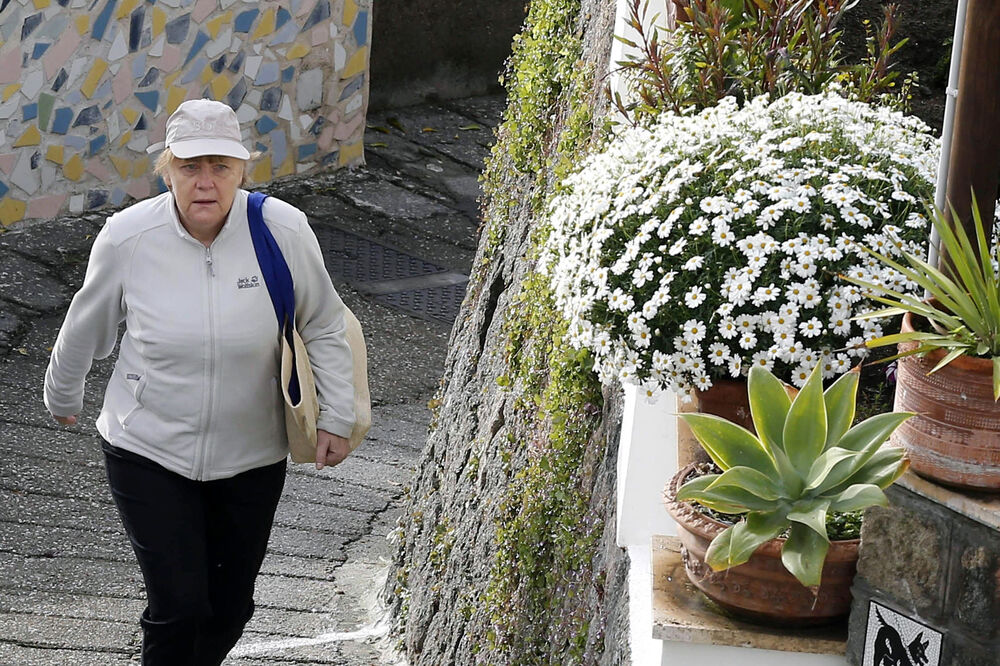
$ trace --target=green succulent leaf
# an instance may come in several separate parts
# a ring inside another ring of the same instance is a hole
[[[873,445],[877,448],[888,438],[895,429],[915,414],[908,412],[890,412],[876,415],[852,427],[840,440],[837,444],[838,447],[854,451],[859,451],[869,450]]]
[[[767,370],[755,365],[749,372],[748,383],[748,396],[754,426],[761,440],[772,452],[783,451],[782,432],[791,402],[783,383]]]
[[[839,447],[834,447],[825,451],[816,460],[807,474],[805,482],[805,490],[810,491],[818,488],[833,478],[831,485],[836,485],[838,476],[841,481],[849,476],[860,453]]]
[[[803,478],[807,475],[813,463],[823,450],[827,440],[827,420],[819,363],[813,371],[791,405],[784,425],[782,439],[785,451],[793,467]]]
[[[773,479],[750,467],[739,466],[729,469],[716,479],[707,489],[713,491],[728,488],[738,488],[746,491],[765,501],[774,501],[782,497],[782,490]]]
[[[829,541],[812,529],[801,523],[793,523],[790,528],[789,535],[782,549],[782,562],[787,570],[806,587],[814,587],[820,585],[823,565],[829,546]]]
[[[723,511],[727,513],[743,513],[754,510],[759,511],[774,510],[776,501],[764,499],[741,487],[732,485],[713,487],[699,490],[682,488],[678,493],[677,498],[683,501],[693,501],[718,511]]]
[[[892,446],[887,446],[878,450],[869,458],[861,464],[840,483],[829,486],[821,491],[824,497],[834,497],[853,485],[860,484],[872,484],[884,489],[904,473],[908,465],[904,449]]]
[[[696,502],[712,510],[730,514],[737,514],[746,512],[747,508],[740,504],[725,501],[716,494],[706,493],[706,489],[722,475],[708,474],[690,480],[682,485],[678,490],[676,497],[678,501]]]
[[[770,512],[752,512],[747,515],[746,519],[722,532],[712,541],[706,552],[706,562],[713,570],[720,571],[746,562],[760,545],[778,536],[788,526],[783,514],[780,510]]]
[[[825,539],[827,539],[826,524],[826,517],[830,503],[829,499],[817,498],[806,500],[795,503],[792,510],[786,515],[789,521],[807,526],[815,531]]]
[[[888,501],[883,490],[876,485],[859,483],[849,487],[831,500],[829,510],[833,512],[842,512],[858,511],[873,506],[888,506]]]
[[[845,373],[824,392],[824,398],[827,420],[827,435],[824,447],[825,451],[837,445],[841,438],[850,428],[855,416],[856,396],[859,382],[860,370],[856,368],[849,372]]]
[[[724,419],[709,414],[681,414],[680,416],[690,428],[697,440],[715,463],[724,471],[736,466],[744,466],[751,467],[770,477],[777,473],[774,462],[762,444],[754,435],[744,428]]]
[[[993,366],[993,393],[995,402],[1000,400],[1000,356],[995,356],[992,358]]]

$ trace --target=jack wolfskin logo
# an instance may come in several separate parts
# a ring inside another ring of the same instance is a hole
[[[258,276],[254,276],[250,277],[242,277],[238,278],[237,285],[238,289],[242,289],[255,288],[260,286],[260,284]]]

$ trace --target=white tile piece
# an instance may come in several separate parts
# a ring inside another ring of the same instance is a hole
[[[110,73],[112,78],[117,74],[121,67],[121,62],[117,62],[109,65],[108,69]]]
[[[20,157],[9,179],[9,181],[30,195],[34,195],[41,187],[40,176],[39,171],[31,169],[31,157],[34,149],[30,150],[22,150]]]
[[[235,53],[239,52],[242,46],[243,42],[241,38],[233,34],[230,47],[230,51]]]
[[[83,74],[83,72],[88,70],[92,64],[91,58],[87,57],[81,57],[74,60],[68,73],[68,78],[62,89],[67,90],[71,89],[72,84]]]
[[[359,92],[350,98],[344,108],[344,115],[348,116],[362,107],[363,100],[362,93]]]
[[[298,124],[294,123],[290,123],[288,128],[290,141],[293,146],[299,143],[301,139],[302,134]]]
[[[279,109],[278,117],[290,122],[294,119],[289,96],[284,94]]]
[[[304,163],[300,163],[296,165],[296,173],[301,174],[310,170],[316,166],[316,162],[308,162]]]
[[[334,62],[335,70],[338,71],[342,70],[346,64],[347,54],[345,47],[337,40],[334,45]]]
[[[246,58],[244,71],[246,76],[250,79],[256,79],[260,67],[263,61],[262,57],[258,55],[250,56]]]
[[[304,130],[308,129],[314,121],[313,117],[307,114],[301,114],[299,117],[299,123]]]
[[[302,111],[307,111],[318,107],[322,103],[323,83],[323,71],[319,68],[315,68],[299,74],[296,84],[296,96],[298,109]]]
[[[20,98],[16,96],[0,106],[0,118],[5,120],[11,118],[14,113],[20,110],[21,102]]]
[[[261,54],[263,48],[263,44],[259,42],[253,45],[253,49],[256,54]]]
[[[257,118],[258,113],[257,109],[244,102],[237,111],[237,117],[240,123],[247,123],[253,121]]]
[[[221,8],[224,10],[236,3],[236,0],[221,0]]]
[[[229,49],[233,33],[232,27],[228,27],[217,39],[210,42],[206,45],[206,53],[210,59],[214,59]]]
[[[145,154],[146,149],[149,145],[150,141],[147,133],[136,133],[131,141],[126,146],[131,150],[140,153]]]
[[[75,195],[70,197],[69,204],[69,209],[71,213],[81,213],[83,210],[85,200],[84,195],[80,194],[81,195]]]
[[[259,108],[262,97],[262,92],[258,89],[254,89],[247,94],[245,98],[245,102],[255,108]]]
[[[43,161],[40,167],[42,187],[46,192],[51,192],[59,175],[59,173],[55,165],[47,161]]]
[[[155,57],[162,57],[164,49],[166,36],[165,32],[160,34],[149,49],[149,55]]]
[[[107,58],[110,61],[118,61],[128,53],[128,46],[124,31],[119,31],[113,42]]]
[[[24,78],[20,92],[24,94],[29,100],[37,100],[37,96],[45,82],[44,70],[38,69],[29,74]]]
[[[106,116],[107,130],[109,142],[113,141],[121,135],[119,115],[118,113],[111,113]]]

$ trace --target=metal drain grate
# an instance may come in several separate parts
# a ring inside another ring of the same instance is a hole
[[[398,279],[440,272],[447,269],[421,259],[382,245],[368,239],[337,229],[323,227],[314,229],[330,272],[355,282],[368,282]]]
[[[385,294],[377,296],[375,300],[415,315],[421,317],[448,323],[453,323],[458,314],[466,293],[466,284],[451,285],[409,290]]]

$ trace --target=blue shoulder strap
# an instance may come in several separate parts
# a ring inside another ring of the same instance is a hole
[[[294,294],[294,284],[289,268],[273,235],[263,220],[262,206],[268,195],[258,192],[251,192],[248,199],[247,214],[251,237],[263,278],[274,308],[279,328],[293,350],[292,335],[295,317]],[[299,402],[299,390],[297,374],[293,372],[289,388],[289,395],[294,405]]]

